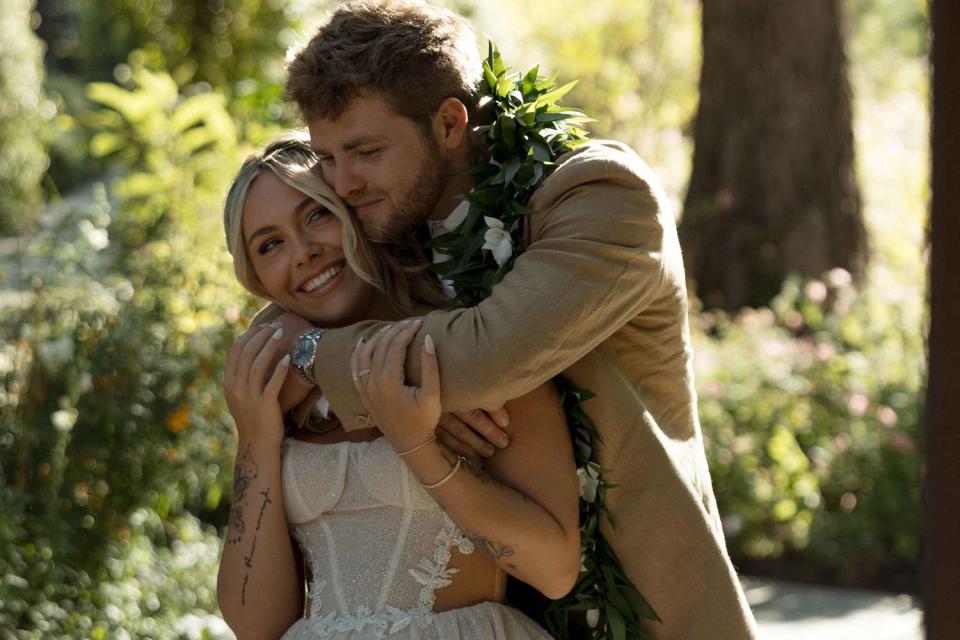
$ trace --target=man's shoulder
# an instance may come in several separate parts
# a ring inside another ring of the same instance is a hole
[[[632,148],[620,142],[611,140],[590,140],[557,159],[557,167],[533,196],[531,202],[536,209],[546,208],[572,190],[587,185],[606,185],[638,190],[653,197],[657,202],[663,202],[662,189],[653,171]]]

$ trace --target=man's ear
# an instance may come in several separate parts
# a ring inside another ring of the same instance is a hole
[[[465,106],[458,98],[448,97],[441,102],[432,119],[434,133],[439,144],[443,147],[450,150],[456,149],[463,143],[468,132],[469,120],[468,112]]]

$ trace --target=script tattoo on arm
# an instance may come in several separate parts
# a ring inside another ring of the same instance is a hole
[[[254,533],[249,552],[244,558],[244,563],[248,569],[253,568],[253,562],[257,544],[257,535],[260,530],[264,513],[268,505],[274,503],[270,498],[270,489],[266,488],[259,493],[263,497]],[[241,594],[241,604],[246,605],[246,589],[249,578],[249,571],[247,571],[243,580]]]
[[[232,533],[227,535],[227,544],[235,544],[241,541],[245,532],[244,512],[247,490],[258,475],[259,468],[253,458],[248,445],[243,455],[238,457],[235,466],[233,485],[233,500],[229,520],[229,527]]]

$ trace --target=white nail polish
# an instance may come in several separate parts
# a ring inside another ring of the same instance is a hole
[[[283,328],[281,327],[276,330],[272,335],[272,339],[275,340],[279,340],[283,335]]]

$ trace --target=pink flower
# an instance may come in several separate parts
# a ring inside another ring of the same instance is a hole
[[[862,417],[866,412],[870,405],[869,399],[863,393],[855,393],[848,398],[847,407],[852,416]]]
[[[898,421],[898,417],[895,411],[891,407],[883,405],[877,410],[877,416],[880,424],[889,429],[894,427]]]
[[[915,451],[916,447],[915,443],[911,437],[904,433],[901,432],[894,435],[892,443],[893,447],[898,451],[902,453],[910,453]]]
[[[816,302],[822,302],[826,299],[828,291],[825,284],[816,280],[812,280],[805,286],[805,295],[810,299]]]
[[[827,344],[818,344],[816,348],[817,357],[821,362],[825,362],[831,359],[836,355],[836,351],[831,345]]]
[[[837,288],[848,287],[852,282],[852,276],[847,270],[840,268],[835,268],[830,270],[826,279],[830,286]]]

